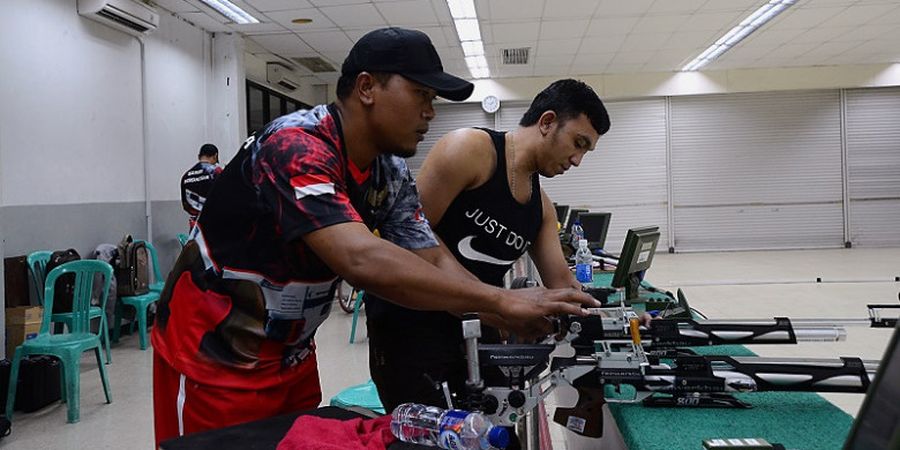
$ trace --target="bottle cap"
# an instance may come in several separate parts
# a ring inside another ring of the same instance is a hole
[[[505,449],[509,444],[510,439],[509,432],[505,428],[498,426],[494,426],[489,430],[488,435],[488,441],[490,445],[496,448],[501,449]]]

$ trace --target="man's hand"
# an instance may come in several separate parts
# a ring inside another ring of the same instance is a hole
[[[554,331],[550,317],[557,315],[584,315],[588,313],[581,307],[600,307],[599,303],[589,295],[573,288],[547,290],[540,287],[535,288],[519,289],[504,291],[504,297],[500,303],[501,307],[500,317],[505,325],[503,328],[523,338],[537,338],[547,336]]]

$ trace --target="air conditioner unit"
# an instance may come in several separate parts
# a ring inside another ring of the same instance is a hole
[[[78,13],[85,17],[134,35],[150,33],[159,27],[159,15],[154,8],[139,0],[77,0]]]
[[[278,86],[286,90],[292,91],[297,89],[300,85],[299,82],[291,78],[292,71],[281,63],[267,63],[267,79],[268,83]]]

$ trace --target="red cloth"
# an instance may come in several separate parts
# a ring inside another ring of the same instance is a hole
[[[312,416],[299,416],[277,448],[279,450],[383,450],[396,440],[390,429],[391,416],[387,415],[374,419],[365,419],[359,418],[347,420],[330,419]]]

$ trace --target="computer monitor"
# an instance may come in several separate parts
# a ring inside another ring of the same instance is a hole
[[[611,216],[611,212],[595,212],[593,213],[580,213],[578,217],[581,223],[584,233],[585,238],[588,242],[590,250],[601,249],[604,247]]]
[[[578,218],[580,214],[588,212],[588,209],[570,209],[565,225],[564,230],[566,233],[570,233],[572,225]]]
[[[845,450],[895,449],[900,448],[900,382],[900,325],[898,325],[881,361],[874,381],[869,387],[860,410],[854,422],[843,448]]]
[[[569,205],[564,205],[554,204],[558,221],[561,225],[566,223],[566,217],[568,213],[569,209]],[[566,231],[565,229],[561,231]]]
[[[634,228],[628,230],[622,251],[611,284],[615,288],[625,288],[626,296],[626,304],[638,297],[638,290],[644,271],[650,267],[660,236],[659,230],[657,226]]]

